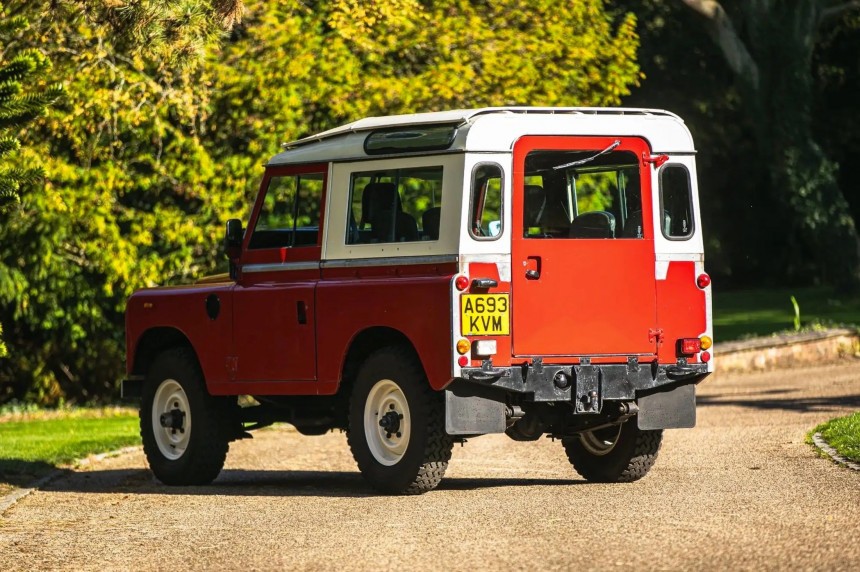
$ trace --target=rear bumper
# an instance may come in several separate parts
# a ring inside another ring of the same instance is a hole
[[[591,364],[589,360],[583,359],[580,365],[547,364],[536,358],[532,363],[514,367],[495,368],[488,359],[481,368],[462,368],[461,377],[466,381],[486,388],[531,395],[525,397],[539,402],[576,401],[576,413],[590,413],[600,411],[602,400],[633,400],[654,391],[670,387],[698,383],[709,374],[707,364],[666,364],[638,363],[635,358],[630,358],[627,364]]]

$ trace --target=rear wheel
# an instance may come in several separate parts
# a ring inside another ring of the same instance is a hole
[[[584,432],[578,436],[563,439],[562,443],[569,459],[575,470],[587,480],[595,482],[633,482],[645,476],[656,460],[662,439],[662,430],[639,430],[635,418],[622,424],[592,431]]]
[[[453,443],[444,430],[444,409],[443,394],[432,390],[420,365],[410,352],[400,348],[385,348],[374,353],[364,362],[358,372],[350,402],[348,442],[362,475],[376,489],[382,492],[397,494],[421,494],[436,487],[443,476],[450,458]]]
[[[160,354],[149,369],[143,388],[140,415],[141,437],[148,462],[156,478],[168,485],[201,485],[209,483],[215,479],[223,467],[228,449],[228,437],[230,408],[228,398],[215,398],[208,394],[202,374],[193,352],[185,348],[175,348]]]

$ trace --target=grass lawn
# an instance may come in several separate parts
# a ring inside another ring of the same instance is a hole
[[[831,420],[815,428],[810,434],[811,435],[819,431],[825,440],[843,456],[853,461],[860,462],[860,411],[849,416]]]
[[[777,332],[794,330],[794,310],[790,297],[795,296],[799,305],[802,327],[807,328],[817,326],[860,325],[860,298],[846,298],[835,295],[832,289],[822,287],[789,289],[730,291],[722,292],[716,287],[713,296],[714,337],[717,342],[741,339],[747,337],[768,335]]]
[[[0,495],[17,486],[24,486],[54,469],[91,454],[105,452],[140,443],[137,412],[129,409],[79,409],[59,412],[29,413],[23,416],[9,416],[0,421]]]

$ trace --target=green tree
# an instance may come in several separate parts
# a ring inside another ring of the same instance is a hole
[[[812,116],[815,93],[813,58],[815,47],[824,30],[848,11],[860,8],[860,1],[844,2],[829,0],[757,0],[720,3],[714,0],[681,0],[701,19],[737,82],[743,108],[752,126],[759,157],[767,166],[776,216],[788,218],[804,249],[796,254],[799,258],[816,261],[819,276],[845,289],[857,289],[860,285],[860,242],[855,222],[837,179],[838,165],[828,157],[813,136]]]
[[[45,86],[40,84],[39,77],[50,69],[50,61],[40,52],[34,49],[21,51],[6,59],[6,49],[11,39],[23,33],[30,25],[25,17],[7,17],[0,2],[0,217],[5,218],[11,206],[20,202],[20,194],[42,180],[45,171],[39,166],[25,166],[16,155],[21,145],[17,135],[20,130],[44,113],[45,109],[60,97],[64,91],[62,85]],[[0,357],[6,357],[7,349],[2,339],[2,324],[0,324]]]

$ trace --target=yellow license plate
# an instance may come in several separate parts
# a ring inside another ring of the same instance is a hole
[[[509,294],[462,294],[461,299],[461,335],[509,335]]]

